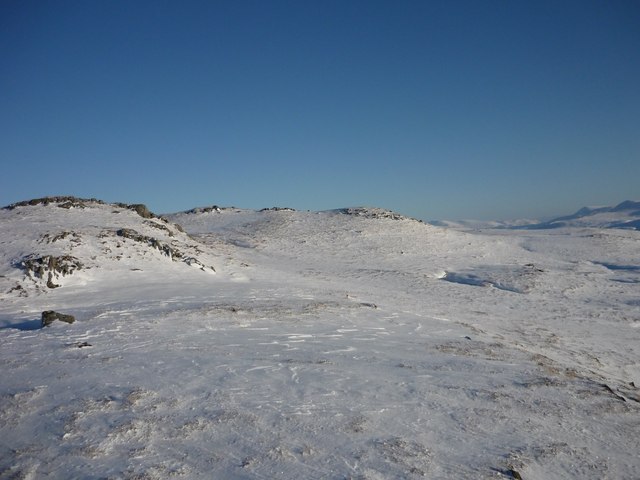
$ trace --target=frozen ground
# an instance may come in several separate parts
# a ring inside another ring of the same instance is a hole
[[[640,478],[640,233],[633,230],[578,228],[543,230],[484,230],[472,232],[435,227],[373,209],[320,212],[214,210],[172,215],[192,237],[157,219],[144,219],[128,208],[88,203],[85,208],[36,205],[0,211],[0,418],[0,478],[159,478],[291,479],[490,478],[554,479],[568,478]],[[71,256],[78,269],[51,277],[54,288],[24,266],[24,259]],[[39,329],[40,312],[51,309],[75,315],[78,321]]]

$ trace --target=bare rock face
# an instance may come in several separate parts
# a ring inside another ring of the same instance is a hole
[[[23,258],[19,265],[26,271],[29,276],[41,279],[47,279],[47,286],[50,288],[55,288],[59,286],[52,281],[59,276],[71,275],[74,271],[82,268],[82,265],[78,259],[70,255],[56,256],[47,255],[40,257],[34,255],[30,255]]]
[[[41,317],[41,325],[43,328],[48,326],[56,320],[58,320],[66,323],[71,324],[75,322],[75,317],[71,315],[64,314],[56,312],[51,310],[52,311],[43,311]]]
[[[136,230],[128,228],[124,228],[117,230],[116,235],[120,237],[127,238],[139,243],[148,245],[160,251],[172,259],[175,260],[182,258],[182,253],[169,245],[155,238],[138,233]]]
[[[378,208],[362,207],[350,207],[337,210],[338,212],[342,214],[360,217],[364,218],[377,219],[406,220],[411,220],[423,223],[421,220],[417,220],[397,213],[392,211]]]
[[[12,210],[17,207],[28,206],[43,205],[56,204],[58,207],[67,209],[74,208],[85,208],[87,203],[94,203],[103,204],[104,202],[94,198],[88,199],[84,199],[71,196],[52,196],[48,197],[45,197],[19,202],[3,207],[5,209]]]
[[[132,204],[134,205],[129,205],[128,208],[135,211],[139,215],[144,218],[153,218],[154,214],[148,210],[148,208],[143,204]]]
[[[124,208],[135,211],[139,215],[143,218],[150,219],[148,218],[153,218],[156,216],[143,204],[134,204],[118,203],[113,204],[119,207]]]

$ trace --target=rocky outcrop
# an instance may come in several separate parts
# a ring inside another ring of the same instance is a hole
[[[183,213],[190,214],[195,214],[208,213],[214,211],[219,213],[224,209],[216,205],[212,205],[214,206],[202,207],[197,207],[186,211]]]
[[[140,216],[147,219],[157,217],[143,204],[134,204],[116,203],[115,205],[119,207],[124,208],[135,211]]]
[[[175,248],[153,237],[147,236],[139,233],[135,230],[127,228],[124,228],[117,230],[116,235],[125,238],[130,239],[136,242],[148,245],[158,250],[173,259],[179,259],[183,256],[181,252]]]
[[[81,243],[81,237],[78,233],[71,231],[63,231],[56,234],[49,233],[43,234],[39,242],[49,244],[64,240],[66,239],[73,243],[77,244]]]
[[[2,243],[7,245],[8,251],[3,253],[3,261],[12,268],[7,275],[0,275],[0,296],[23,297],[51,293],[51,289],[66,287],[77,288],[93,280],[100,269],[125,269],[133,271],[146,270],[147,266],[159,263],[181,263],[208,273],[215,273],[214,267],[208,266],[208,249],[166,219],[155,216],[142,204],[119,204],[107,203],[92,199],[58,196],[40,198],[14,204],[0,211],[7,222],[3,227]],[[118,266],[114,263],[122,260],[124,265]]]
[[[15,203],[2,208],[9,210],[13,210],[17,207],[26,206],[44,205],[55,204],[59,207],[64,208],[85,208],[87,203],[93,203],[104,204],[104,202],[95,198],[87,199],[78,198],[73,196],[52,196],[48,197],[43,197]]]
[[[291,212],[295,212],[295,209],[287,207],[272,207],[268,208],[264,208],[258,211],[263,212],[272,211],[277,212],[282,211]]]
[[[165,225],[161,223],[157,223],[157,221],[147,220],[143,222],[145,223],[144,224],[156,229],[160,230],[164,232],[170,237],[174,237],[174,233]],[[170,223],[168,221],[163,218],[161,218],[161,220],[166,223]],[[179,231],[181,230],[175,225],[173,226]]]
[[[54,283],[54,279],[60,276],[70,275],[77,270],[82,269],[82,264],[77,258],[70,255],[55,256],[51,255],[38,256],[34,255],[30,255],[23,258],[19,263],[19,267],[26,271],[27,275],[32,278],[46,280],[47,287],[54,288],[60,286]]]
[[[41,325],[43,328],[48,326],[57,320],[70,324],[75,323],[75,317],[71,315],[59,313],[51,310],[47,311],[43,311],[41,315]]]
[[[422,221],[405,216],[392,211],[378,208],[358,207],[347,208],[339,209],[338,212],[342,214],[374,219],[408,220],[416,221],[422,223]]]
[[[210,266],[211,267],[208,267],[201,262],[196,258],[192,257],[188,257],[183,260],[187,265],[198,268],[203,271],[205,271],[210,270],[214,272],[216,271],[214,267]]]

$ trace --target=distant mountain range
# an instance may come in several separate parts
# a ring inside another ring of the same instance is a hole
[[[428,221],[431,225],[451,228],[479,230],[484,229],[524,229],[531,230],[564,228],[568,227],[587,228],[609,228],[640,229],[640,202],[627,200],[615,206],[595,207],[583,207],[573,214],[559,217],[546,221],[522,219],[507,221],[495,221],[461,220],[456,221],[444,220]]]
[[[573,214],[556,218],[546,222],[537,223],[526,225],[508,227],[510,228],[533,229],[550,229],[568,227],[581,227],[610,228],[640,229],[640,202],[627,200],[613,207],[583,207]]]

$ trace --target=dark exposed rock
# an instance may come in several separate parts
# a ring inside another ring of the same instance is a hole
[[[258,211],[262,212],[273,211],[279,212],[277,211],[284,211],[293,212],[296,210],[295,209],[287,207],[271,207],[269,208],[264,208]]]
[[[167,218],[163,216],[158,217],[164,222],[169,225],[171,225],[178,231],[182,233],[186,233],[182,226],[176,223],[174,223],[170,220]],[[173,236],[172,234],[169,235]]]
[[[161,230],[167,233],[170,237],[174,237],[174,234],[166,225],[157,223],[156,221],[147,220],[143,222],[145,223],[145,224],[159,230]]]
[[[621,401],[626,402],[626,398],[624,396],[620,395],[613,390],[610,386],[606,384],[602,384],[602,387],[609,393],[616,398]]]
[[[39,278],[44,278],[45,274],[50,271],[65,275],[71,274],[76,270],[82,268],[82,265],[78,259],[69,255],[56,256],[48,255],[40,257],[28,256],[22,259],[21,266],[27,271]]]
[[[518,471],[512,468],[513,469],[508,469],[505,473],[511,477],[512,478],[518,480],[523,480],[522,477]]]
[[[51,310],[49,311],[43,311],[41,315],[41,324],[43,328],[48,326],[56,320],[58,320],[66,323],[71,324],[75,322],[75,317],[71,315],[59,313]]]
[[[181,252],[167,244],[162,242],[155,238],[143,235],[132,229],[126,228],[121,228],[115,234],[121,237],[130,239],[139,243],[146,244],[160,251],[171,258],[176,259],[180,258],[183,256]]]
[[[200,270],[204,271],[208,268],[215,272],[216,271],[214,267],[208,267],[201,262],[197,259],[193,257],[188,257],[183,260],[187,265],[200,268]]]
[[[22,285],[18,284],[17,284],[9,290],[8,293],[12,293],[15,292],[21,297],[27,297],[28,295],[27,291],[26,291]]]
[[[361,217],[365,218],[378,219],[405,220],[413,220],[423,224],[422,220],[417,220],[397,213],[392,211],[378,208],[358,207],[351,207],[337,210],[338,212],[342,214]]]
[[[105,204],[105,202],[94,198],[86,199],[69,196],[51,196],[28,200],[8,205],[4,209],[12,210],[17,207],[26,206],[57,204],[58,207],[67,209],[74,208],[85,208],[90,203]],[[157,217],[143,204],[114,203],[113,205],[122,208],[132,210],[142,217],[147,219]]]
[[[73,196],[51,196],[49,197],[43,197],[15,203],[4,207],[4,209],[12,210],[17,207],[26,206],[57,204],[62,208],[84,208],[87,203],[93,203],[104,204],[104,202],[95,198],[87,199],[78,198]]]
[[[143,204],[133,204],[119,203],[115,203],[116,206],[127,209],[132,210],[142,217],[147,219],[157,217]]]
[[[25,270],[29,276],[41,279],[47,278],[47,286],[50,288],[55,288],[59,286],[53,282],[54,277],[60,275],[64,276],[69,275],[82,268],[81,262],[76,258],[70,255],[55,256],[49,255],[38,257],[34,255],[29,255],[21,260],[19,267]]]
[[[64,231],[57,234],[46,233],[40,238],[40,243],[53,243],[62,240],[64,240],[70,237],[70,241],[74,243],[81,243],[81,237],[78,233],[71,231]]]
[[[378,308],[376,304],[372,303],[362,302],[361,301],[360,306],[364,307],[373,308],[371,309],[376,309]]]
[[[202,207],[197,207],[189,210],[184,213],[191,214],[208,213],[214,211],[219,213],[222,209],[216,205],[212,205],[214,206]]]
[[[116,231],[116,235],[122,237],[131,239],[138,242],[145,242],[152,240],[156,240],[151,237],[146,236],[139,233],[133,229],[127,228],[122,228]]]
[[[148,208],[143,204],[132,204],[134,205],[129,205],[128,208],[135,211],[139,215],[144,218],[153,218],[154,214],[148,210]]]

